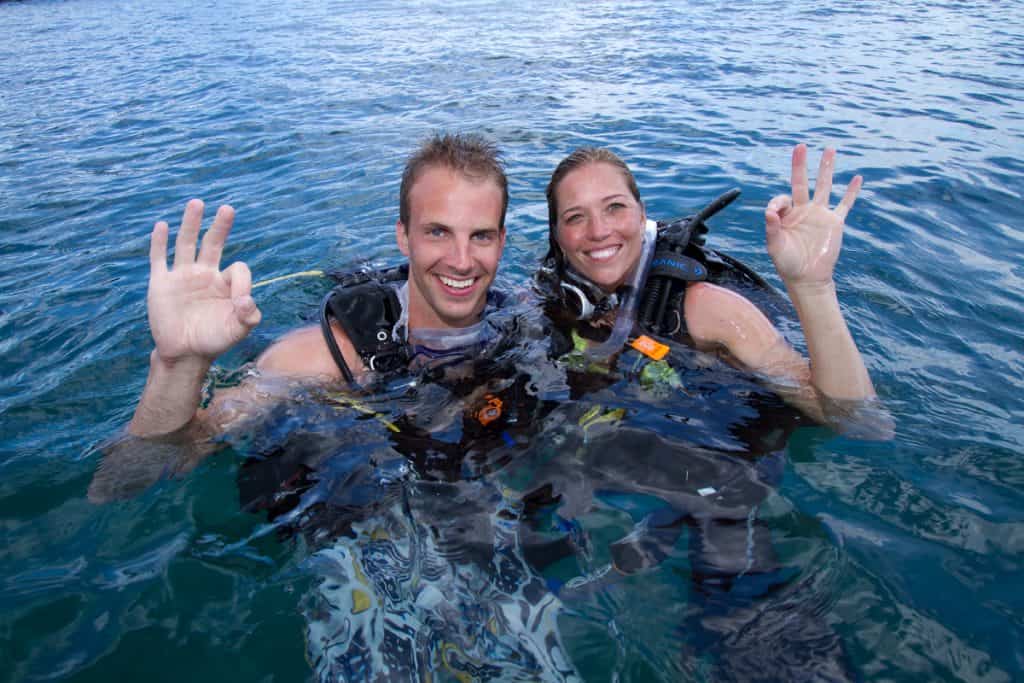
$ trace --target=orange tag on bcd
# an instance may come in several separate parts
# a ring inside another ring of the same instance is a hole
[[[645,335],[641,335],[632,342],[631,346],[638,351],[648,357],[656,361],[664,358],[667,354],[669,350],[668,346],[664,345]]]

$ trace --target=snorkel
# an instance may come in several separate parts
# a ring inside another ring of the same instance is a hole
[[[599,345],[588,348],[585,353],[588,359],[598,361],[606,359],[623,348],[636,322],[636,313],[642,289],[653,257],[655,244],[657,237],[657,223],[647,218],[645,225],[641,255],[634,270],[632,278],[622,297],[622,301],[617,311],[615,320],[611,333],[607,339]]]

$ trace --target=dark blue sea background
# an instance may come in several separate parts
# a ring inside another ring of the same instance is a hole
[[[810,544],[801,575],[863,681],[1003,681],[1024,680],[1024,82],[1024,7],[1018,2],[657,2],[403,1],[345,2],[37,0],[0,4],[0,680],[289,681],[310,679],[303,598],[311,588],[302,541],[258,533],[262,518],[239,510],[235,481],[239,458],[221,453],[182,478],[166,480],[129,501],[94,506],[85,496],[104,442],[127,423],[144,382],[151,344],[145,313],[148,237],[156,219],[176,224],[189,197],[236,207],[237,219],[225,259],[248,262],[257,280],[308,269],[397,262],[393,233],[403,158],[433,130],[481,131],[505,149],[511,181],[507,247],[499,278],[509,288],[525,287],[546,246],[545,183],[558,160],[579,144],[608,145],[632,164],[651,216],[681,216],[735,185],[743,198],[716,220],[710,241],[780,284],[764,248],[763,209],[770,196],[787,191],[790,149],[806,141],[814,168],[825,145],[839,148],[838,185],[860,172],[865,186],[850,217],[836,278],[844,311],[897,431],[891,442],[857,441],[819,428],[800,430],[790,440],[783,479],[766,508],[767,521]],[[686,663],[687,633],[675,629],[676,651],[635,635],[659,630],[665,590],[637,588],[621,640],[593,628],[565,632],[567,648],[586,680],[705,680],[702,667]],[[304,278],[257,290],[264,322],[219,364],[237,368],[286,331],[310,320],[326,285]]]

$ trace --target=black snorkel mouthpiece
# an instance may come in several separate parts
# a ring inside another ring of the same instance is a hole
[[[657,335],[672,336],[681,330],[683,325],[681,309],[687,283],[706,280],[708,276],[707,268],[701,261],[684,253],[692,243],[696,248],[705,246],[708,229],[706,221],[730,204],[741,194],[740,189],[734,188],[721,195],[707,205],[696,214],[672,221],[658,222],[658,238],[648,277],[645,294],[640,310],[639,321],[644,328]]]

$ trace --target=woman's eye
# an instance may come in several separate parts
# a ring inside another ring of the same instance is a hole
[[[566,224],[570,225],[577,224],[582,221],[583,217],[582,214],[573,214],[565,218]]]
[[[613,202],[606,208],[610,212],[616,212],[626,208],[625,204],[618,202]]]

